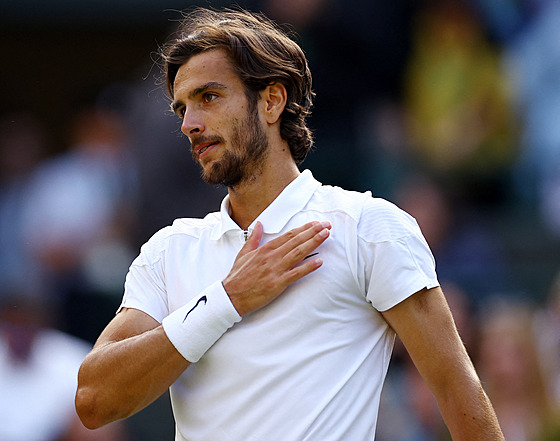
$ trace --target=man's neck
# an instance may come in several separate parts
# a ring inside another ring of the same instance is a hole
[[[288,161],[272,157],[266,161],[260,174],[254,178],[228,189],[230,208],[230,215],[235,222],[244,230],[257,218],[300,173],[293,159]]]

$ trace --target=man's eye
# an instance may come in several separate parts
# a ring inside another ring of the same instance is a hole
[[[208,103],[212,101],[216,98],[217,98],[217,95],[212,93],[205,93],[203,97],[203,101],[206,103]]]

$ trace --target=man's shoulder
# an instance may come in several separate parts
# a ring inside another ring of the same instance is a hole
[[[220,222],[220,212],[213,212],[208,214],[203,218],[178,218],[169,226],[165,228],[167,234],[184,234],[199,237],[202,233],[204,231],[214,228],[214,226]]]
[[[336,186],[322,185],[317,188],[308,204],[308,209],[324,212],[339,212],[344,213],[349,216],[358,221],[361,215],[361,212],[364,206],[372,197],[370,192],[360,192],[348,190]]]
[[[144,253],[157,254],[169,248],[172,242],[179,240],[183,241],[191,239],[196,241],[202,237],[207,232],[211,231],[220,220],[220,214],[216,212],[209,214],[203,218],[181,218],[175,219],[173,223],[160,229],[143,245],[142,250]]]
[[[344,189],[340,187],[326,185],[322,185],[315,193],[310,203],[315,206],[322,207],[324,211],[336,210],[345,212],[356,219],[358,221],[364,216],[372,217],[401,216],[406,214],[393,203],[385,199],[373,196],[371,191],[366,191],[362,192]]]
[[[367,241],[378,242],[398,239],[418,231],[417,223],[410,215],[388,200],[378,197],[374,197],[370,191],[360,192],[348,190],[338,187],[323,185],[316,192],[310,204],[311,208],[320,207],[322,211],[339,211],[351,217],[357,223],[358,234]]]
[[[380,198],[370,198],[364,205],[360,222],[359,233],[361,237],[368,241],[377,242],[396,241],[411,235],[421,235],[419,227],[415,219],[409,214],[390,201]]]

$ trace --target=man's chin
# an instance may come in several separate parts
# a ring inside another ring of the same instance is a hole
[[[243,174],[240,167],[232,170],[224,170],[220,163],[216,163],[209,167],[202,167],[201,172],[201,177],[210,186],[219,185],[224,186],[229,188],[237,185],[243,181]]]

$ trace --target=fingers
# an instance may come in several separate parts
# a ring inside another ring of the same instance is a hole
[[[294,267],[286,272],[287,283],[290,284],[300,279],[321,267],[323,263],[323,258],[317,257],[312,259]]]
[[[330,222],[324,222],[312,221],[301,226],[293,229],[284,234],[270,242],[266,245],[272,248],[279,248],[286,244],[286,243],[295,239],[298,240],[302,240],[309,239],[310,235],[318,232],[325,228],[330,229],[331,227]],[[303,232],[304,236],[300,236]]]
[[[305,259],[320,245],[329,237],[331,225],[329,222],[312,223],[309,227],[302,230],[278,248],[278,252],[284,256],[283,260],[285,263],[286,267],[290,268],[297,265]]]
[[[327,222],[316,222],[301,230],[293,237],[275,251],[282,255],[282,267],[284,268],[283,279],[286,286],[302,278],[322,266],[323,262],[322,258],[318,255],[314,255],[314,251],[329,237],[330,233],[331,224]]]
[[[239,314],[243,315],[260,308],[272,301],[284,291],[287,286],[319,268],[323,263],[320,256],[311,256],[316,248],[320,245],[329,237],[331,225],[329,222],[311,222],[290,231],[260,246],[263,233],[262,223],[258,222],[247,242],[243,247],[236,258],[232,268],[222,283],[226,291]]]
[[[259,247],[263,234],[263,227],[261,223],[257,222],[251,235],[238,254],[237,259],[245,260],[249,253],[256,252],[262,256],[269,256],[265,259],[282,263],[278,269],[282,271],[287,271],[299,264],[308,257],[320,245],[329,237],[331,226],[330,222],[320,222],[314,221],[298,227]],[[305,268],[308,268],[314,265],[310,262],[306,262]]]

